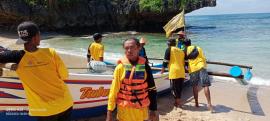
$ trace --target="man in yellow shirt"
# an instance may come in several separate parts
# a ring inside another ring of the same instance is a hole
[[[173,96],[174,94],[175,101],[174,105],[177,107],[181,106],[181,94],[183,86],[183,84],[185,76],[185,71],[184,67],[185,63],[184,62],[184,58],[185,56],[183,51],[175,46],[176,44],[176,40],[174,39],[170,39],[167,41],[168,47],[169,48],[167,48],[164,56],[163,65],[161,72],[162,74],[167,66],[168,66],[169,70],[169,76],[172,92]]]
[[[195,102],[195,106],[198,107],[199,107],[198,98],[198,87],[199,83],[204,89],[204,92],[207,99],[209,111],[213,111],[212,105],[211,102],[211,98],[210,93],[209,86],[211,86],[211,83],[209,78],[208,73],[206,70],[206,59],[201,48],[197,46],[192,46],[190,40],[186,40],[188,41],[185,41],[186,48],[185,52],[186,54],[186,58],[184,59],[188,60],[188,67],[190,78],[190,80],[193,86],[193,91]]]
[[[102,42],[102,35],[100,33],[96,33],[93,35],[94,41],[94,42],[90,44],[88,48],[87,58],[88,64],[91,60],[98,61],[103,61],[104,53],[104,45],[100,42]]]
[[[157,94],[155,84],[150,66],[146,62],[144,58],[139,56],[140,44],[138,39],[134,38],[130,38],[123,42],[123,47],[125,50],[125,57],[119,60],[114,72],[114,76],[110,90],[108,102],[108,106],[107,117],[106,121],[112,121],[112,112],[117,104],[117,120],[122,121],[142,121],[150,119],[152,121],[158,121],[157,108],[157,101],[156,96]],[[150,113],[150,116],[147,114]]]
[[[73,104],[72,98],[69,90],[64,80],[68,78],[68,71],[60,57],[56,53],[54,49],[48,48],[38,48],[40,41],[40,32],[38,27],[35,23],[31,22],[24,22],[19,25],[17,29],[19,38],[16,43],[19,44],[24,44],[24,50],[19,50],[7,51],[0,53],[0,63],[14,63],[18,64],[16,71],[22,83],[25,92],[29,107],[29,115],[35,117],[39,121],[70,121],[72,108]]]

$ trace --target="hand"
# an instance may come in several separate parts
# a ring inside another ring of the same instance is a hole
[[[165,70],[165,68],[162,68],[161,70],[161,74],[163,74]]]
[[[112,111],[109,111],[108,109],[107,114],[106,121],[112,121]]]
[[[149,114],[149,121],[159,121],[159,116],[157,111],[150,111]]]
[[[17,67],[18,69],[18,64],[12,64],[10,70],[16,71]]]

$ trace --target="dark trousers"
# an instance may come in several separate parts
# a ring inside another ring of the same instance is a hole
[[[72,107],[63,112],[55,115],[49,116],[37,116],[37,120],[40,121],[71,121],[71,117]]]
[[[176,79],[171,79],[170,81],[171,91],[175,99],[176,98],[181,98],[181,94],[183,86],[184,78],[180,78]]]

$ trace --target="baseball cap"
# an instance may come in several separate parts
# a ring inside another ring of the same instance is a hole
[[[39,30],[38,26],[34,23],[30,21],[25,21],[27,22],[24,22],[18,25],[17,30],[19,38],[18,39],[16,42],[16,44],[24,44],[30,41],[31,41],[32,37],[34,37],[39,31]]]

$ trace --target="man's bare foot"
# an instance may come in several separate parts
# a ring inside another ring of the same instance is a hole
[[[212,105],[208,105],[208,110],[212,113],[214,113],[214,110]]]
[[[179,99],[175,99],[175,101],[174,106],[177,107],[181,107],[181,100]]]
[[[199,108],[197,107],[199,107],[199,103],[195,103],[195,107]]]

